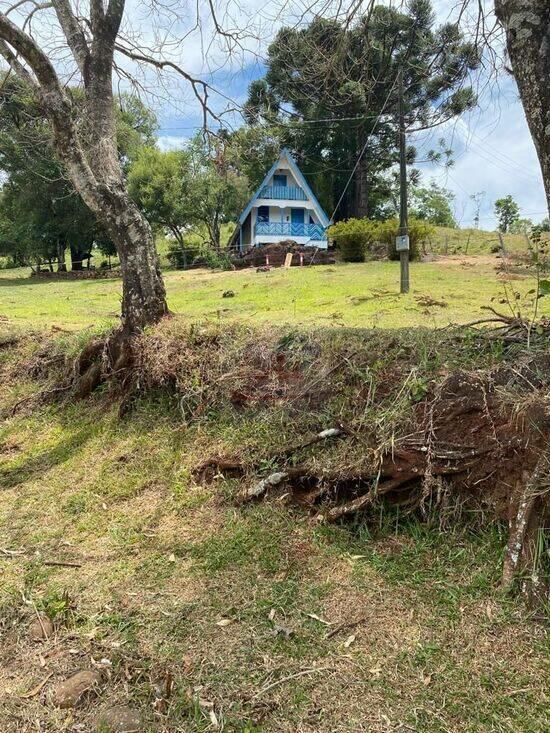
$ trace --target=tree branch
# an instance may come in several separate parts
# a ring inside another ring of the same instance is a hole
[[[51,0],[69,47],[82,74],[84,75],[89,55],[89,50],[87,41],[83,31],[78,21],[72,11],[69,0]]]
[[[31,86],[35,88],[37,87],[36,81],[30,73],[19,60],[4,40],[0,38],[0,55],[5,59],[9,66],[16,75]]]

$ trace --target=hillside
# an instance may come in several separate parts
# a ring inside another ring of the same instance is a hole
[[[511,460],[527,469],[535,457],[541,432],[526,432],[528,451],[517,458],[522,433],[548,409],[547,342],[536,343],[528,355],[520,345],[501,346],[472,331],[435,333],[423,327],[392,331],[319,328],[312,330],[195,324],[175,317],[142,338],[134,392],[115,382],[81,402],[69,391],[59,393],[89,332],[72,335],[25,332],[0,351],[0,409],[5,420],[0,431],[0,559],[3,580],[0,595],[1,730],[65,730],[98,731],[102,713],[114,705],[129,705],[147,733],[220,730],[242,733],[415,730],[424,733],[542,733],[546,726],[545,648],[540,613],[499,588],[508,533],[501,492],[512,480]],[[449,422],[445,440],[490,451],[476,468],[443,482],[408,482],[417,510],[411,515],[395,493],[341,522],[319,521],[319,513],[362,494],[382,452],[392,455],[408,444],[447,390],[454,401],[459,383],[478,395],[466,418]],[[55,705],[61,683],[81,668],[98,672],[98,688],[68,711]],[[242,503],[243,489],[281,468],[302,479],[255,501]],[[37,612],[54,619],[54,633],[49,639],[35,642]],[[346,431],[335,439],[309,442],[319,431],[339,426]],[[351,483],[329,484],[335,471]]]

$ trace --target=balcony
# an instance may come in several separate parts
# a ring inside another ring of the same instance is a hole
[[[287,186],[265,186],[260,190],[259,198],[266,199],[280,199],[298,201],[306,201],[307,197],[303,190],[299,187]]]
[[[266,235],[296,237],[308,237],[312,240],[326,240],[325,230],[320,224],[312,224],[284,222],[257,222],[255,226],[255,235]]]

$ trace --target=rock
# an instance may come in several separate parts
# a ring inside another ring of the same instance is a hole
[[[142,730],[141,723],[141,717],[137,711],[127,706],[121,705],[106,710],[98,716],[97,720],[96,731],[103,733],[138,733]]]
[[[222,297],[225,298],[230,298],[235,297],[235,292],[232,290],[227,290],[223,292]]]
[[[46,615],[41,615],[40,620],[36,619],[31,625],[29,630],[30,636],[33,641],[41,641],[49,638],[54,633],[54,627],[52,622]]]
[[[101,680],[101,676],[99,672],[90,670],[85,670],[77,673],[65,680],[61,682],[55,687],[53,697],[53,702],[56,706],[64,709],[74,707],[85,693],[96,690]]]

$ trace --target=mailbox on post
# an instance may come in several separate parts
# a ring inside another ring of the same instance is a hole
[[[409,242],[409,235],[400,235],[396,237],[396,252],[402,252],[409,251],[410,247]]]

